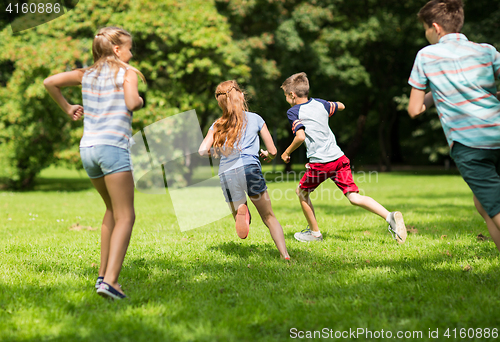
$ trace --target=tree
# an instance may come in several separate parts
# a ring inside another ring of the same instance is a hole
[[[417,51],[427,45],[421,23],[417,20],[416,14],[426,1],[370,0],[311,0],[280,1],[270,0],[217,0],[218,10],[229,18],[235,38],[243,50],[249,54],[252,74],[248,87],[254,97],[252,104],[264,117],[271,127],[279,127],[280,138],[286,144],[290,138],[288,125],[285,115],[287,105],[279,88],[284,79],[293,73],[305,71],[311,82],[311,96],[343,101],[348,109],[331,119],[330,123],[340,145],[351,159],[372,163],[379,163],[380,167],[390,171],[392,163],[412,163],[439,162],[447,153],[446,141],[435,115],[428,114],[414,121],[409,120],[404,104],[404,97],[411,91],[407,82]],[[499,4],[481,1],[466,1],[466,30],[472,29],[486,41],[498,35],[499,17]]]
[[[263,114],[267,120],[281,128],[282,137],[288,134],[288,125],[284,116],[286,105],[279,87],[285,78],[294,73],[304,71],[308,74],[311,84],[311,95],[345,102],[348,110],[330,121],[340,144],[352,158],[361,150],[368,161],[374,159],[366,156],[375,153],[386,166],[390,168],[391,156],[401,159],[397,134],[399,114],[392,97],[399,95],[407,79],[413,57],[409,52],[420,40],[415,40],[417,23],[414,16],[417,9],[417,2],[383,1],[372,0],[360,1],[327,0],[305,1],[284,1],[262,0],[248,1],[232,0],[218,2],[219,10],[229,18],[241,47],[251,55],[252,76],[250,89],[257,94],[255,101],[256,108],[266,109],[271,115]]]
[[[220,113],[212,94],[218,82],[228,79],[236,79],[249,91],[251,108],[263,116],[272,132],[276,130],[281,148],[290,141],[290,130],[285,114],[288,107],[280,87],[285,78],[296,72],[304,71],[310,76],[312,96],[345,102],[347,110],[331,119],[330,123],[340,145],[353,162],[378,163],[381,168],[390,169],[393,163],[441,162],[448,152],[445,138],[435,115],[429,113],[411,122],[406,113],[405,98],[410,91],[407,82],[416,53],[427,44],[416,14],[426,0],[288,0],[169,0],[161,2],[150,0],[111,0],[104,3],[91,0],[78,3],[75,9],[56,20],[12,36],[5,17],[0,17],[0,177],[2,183],[14,187],[29,187],[40,170],[56,162],[79,166],[78,141],[82,134],[82,122],[71,123],[49,97],[41,82],[50,74],[91,64],[90,42],[98,28],[109,25],[123,26],[134,35],[135,55],[132,64],[145,73],[149,83],[140,87],[146,98],[146,108],[134,114],[134,130],[176,113],[196,108],[201,125],[205,130]],[[483,0],[469,0],[465,2],[466,24],[463,31],[472,40],[500,45],[500,3]],[[66,89],[65,94],[75,103],[81,103],[80,90]]]
[[[13,36],[6,27],[0,33],[0,80],[3,86],[0,90],[0,174],[3,184],[16,188],[30,187],[40,170],[56,162],[79,165],[78,142],[82,134],[82,122],[70,122],[45,91],[42,83],[44,78],[52,74],[92,64],[90,49],[93,37],[98,28],[111,25],[124,27],[134,35],[134,57],[132,64],[140,69],[146,76],[149,84],[140,86],[146,97],[146,108],[134,114],[133,126],[136,130],[170,115],[195,108],[204,127],[217,112],[213,92],[218,83],[228,78],[242,79],[250,74],[244,55],[233,43],[230,30],[225,18],[218,14],[212,1],[195,0],[158,2],[152,0],[126,1],[114,0],[104,2],[94,0],[79,3],[74,10],[56,20]],[[74,88],[65,90],[65,94],[75,103],[81,103],[81,90]]]

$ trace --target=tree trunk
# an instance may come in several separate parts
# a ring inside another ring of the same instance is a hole
[[[390,172],[391,170],[390,151],[387,150],[391,148],[387,145],[387,136],[388,136],[386,128],[387,116],[385,113],[386,112],[382,105],[379,106],[380,120],[378,130],[378,138],[380,151],[379,166],[379,171],[386,171]]]
[[[345,153],[349,159],[353,159],[356,156],[363,141],[363,135],[366,122],[367,118],[367,114],[363,114],[358,117],[356,131],[352,140],[345,152]]]
[[[403,161],[403,155],[401,149],[399,131],[399,126],[400,122],[399,117],[399,113],[396,108],[394,108],[390,127],[390,147],[391,151],[390,158],[391,162],[402,163]]]

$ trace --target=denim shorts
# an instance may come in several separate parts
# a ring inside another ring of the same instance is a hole
[[[451,152],[451,156],[455,162],[463,178],[490,217],[493,217],[500,213],[500,149],[486,149],[472,148],[464,145],[458,142],[454,142]]]
[[[130,151],[127,149],[109,145],[94,145],[96,146],[84,147],[80,147],[80,153],[83,166],[89,177],[93,179],[103,177],[103,176],[119,172],[130,171],[132,170],[130,154]]]
[[[238,167],[238,168],[226,171],[219,175],[221,187],[225,196],[226,202],[236,202],[246,198],[245,193],[249,196],[254,196],[260,194],[266,190],[267,188],[260,166],[256,164],[251,164]]]

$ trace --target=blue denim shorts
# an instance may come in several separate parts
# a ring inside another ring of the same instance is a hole
[[[245,198],[246,198],[245,193],[249,196],[254,196],[260,194],[266,190],[267,188],[260,166],[255,164],[250,164],[226,171],[220,174],[220,183],[227,203],[228,202],[238,202]]]
[[[84,147],[80,147],[80,153],[83,166],[89,177],[93,179],[103,177],[103,176],[119,172],[130,171],[132,170],[130,154],[130,150],[110,145],[94,145],[96,146]]]

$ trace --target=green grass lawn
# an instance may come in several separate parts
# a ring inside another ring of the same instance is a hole
[[[355,174],[359,188],[391,210],[401,210],[409,231],[407,242],[400,246],[392,240],[384,220],[362,209],[350,205],[331,182],[324,183],[317,191],[314,203],[324,242],[307,244],[294,241],[293,234],[306,226],[298,201],[290,195],[272,203],[284,231],[292,262],[281,261],[267,229],[251,205],[253,220],[249,237],[243,241],[237,237],[230,217],[197,229],[180,232],[170,198],[165,195],[150,195],[136,192],[136,224],[119,282],[130,299],[112,302],[97,296],[94,287],[99,259],[99,230],[69,230],[74,223],[99,229],[104,209],[102,201],[83,172],[52,169],[43,172],[34,192],[0,192],[0,341],[278,341],[307,340],[328,336],[328,340],[351,340],[356,329],[365,329],[357,340],[380,340],[390,332],[393,340],[496,340],[493,329],[500,330],[500,254],[491,240],[478,241],[477,234],[489,235],[482,219],[475,210],[470,191],[459,175],[427,175],[413,173]],[[294,190],[298,182],[267,183],[271,196]],[[439,339],[429,338],[429,332],[437,333]]]

